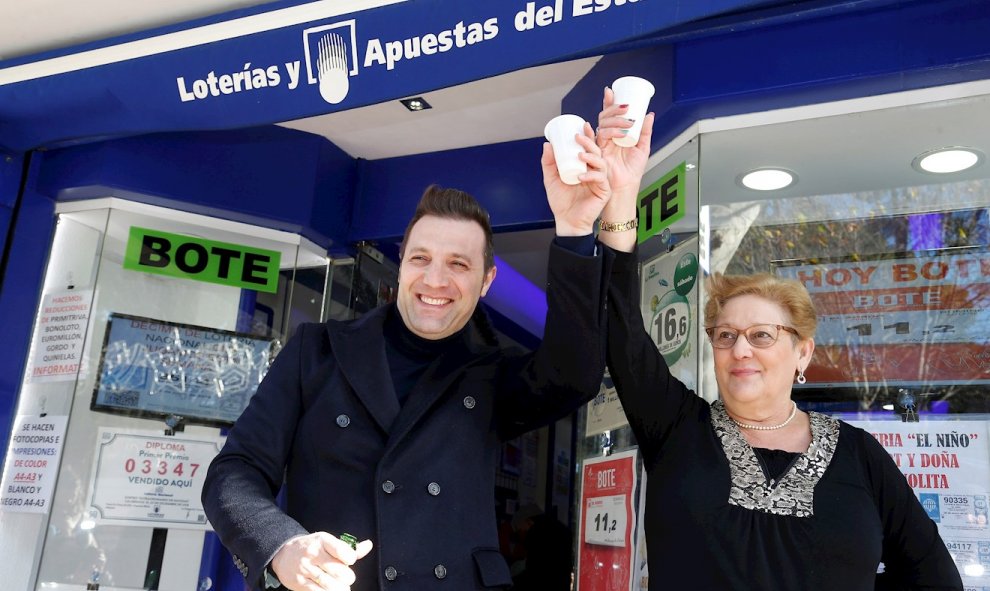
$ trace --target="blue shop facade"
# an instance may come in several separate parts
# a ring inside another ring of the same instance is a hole
[[[206,466],[279,348],[301,322],[354,317],[395,297],[398,241],[423,189],[433,183],[467,190],[489,209],[498,239],[553,229],[536,159],[543,137],[372,160],[351,157],[341,146],[286,124],[304,118],[379,105],[561,62],[596,59],[561,100],[560,111],[596,121],[603,87],[622,75],[641,76],[655,83],[653,147],[640,213],[644,319],[677,376],[711,401],[717,397],[699,317],[705,273],[770,271],[806,282],[821,316],[816,357],[795,397],[801,406],[860,422],[887,447],[939,524],[969,587],[990,589],[990,562],[962,548],[990,546],[990,428],[990,253],[990,4],[969,0],[836,2],[597,0],[492,3],[410,0],[403,2],[279,3],[66,50],[0,62],[0,327],[0,439],[4,468],[0,512],[1,569],[11,589],[241,589],[243,584],[196,503]],[[574,534],[576,586],[596,543],[583,528],[589,506],[578,468],[608,456],[629,457],[638,479],[634,444],[607,376],[598,398],[576,415],[506,448],[498,479],[505,518],[529,500],[553,509]],[[506,255],[486,302],[499,332],[527,348],[539,341],[545,309],[543,287],[525,279]],[[641,481],[630,489],[629,544],[609,554],[622,574],[609,588],[646,589],[636,518]],[[789,185],[750,189],[746,175],[771,169],[787,173]],[[982,502],[983,511],[945,513],[944,495]],[[946,149],[962,152],[970,166],[928,163]],[[338,62],[321,60],[327,38],[335,43]]]

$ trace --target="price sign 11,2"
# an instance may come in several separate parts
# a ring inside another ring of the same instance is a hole
[[[584,541],[588,544],[618,547],[625,547],[626,543],[628,500],[628,495],[612,495],[614,496],[592,497],[586,499]]]

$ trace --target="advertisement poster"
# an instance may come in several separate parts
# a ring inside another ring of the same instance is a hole
[[[800,280],[810,292],[819,317],[814,358],[806,373],[807,386],[883,383],[887,385],[913,385],[929,383],[990,384],[990,359],[986,354],[990,324],[990,260],[984,250],[952,249],[930,253],[906,253],[871,259],[849,260],[831,260],[774,265],[776,275]]]
[[[699,268],[697,254],[697,238],[681,243],[671,251],[660,255],[644,263],[642,268],[641,310],[645,326],[674,375],[691,389],[696,389],[698,356],[696,351],[698,312],[697,308]],[[606,373],[600,392],[587,406],[586,438],[628,424],[610,376]]]
[[[662,254],[643,264],[642,274],[641,311],[647,331],[653,339],[664,358],[673,376],[685,384],[689,389],[696,390],[698,362],[697,343],[698,309],[699,267],[697,255],[697,239],[692,239],[681,243],[670,252]]]
[[[106,333],[104,348],[91,408],[98,410],[136,415],[178,415],[187,419],[215,423],[233,423],[247,405],[267,371],[272,360],[273,343],[270,339],[239,333],[120,314],[111,314]]]
[[[917,422],[848,420],[850,423],[871,433],[889,453],[904,474],[925,510],[935,523],[967,586],[979,589],[990,586],[990,478],[990,457],[987,440],[990,435],[986,421],[931,421]]]
[[[97,446],[89,491],[88,504],[91,517],[99,524],[150,527],[172,527],[210,530],[202,505],[200,497],[208,466],[223,445],[223,438],[215,437],[164,436],[157,432],[124,432],[101,427]]]
[[[11,443],[6,456],[0,495],[0,511],[28,513],[48,513],[58,474],[60,459],[64,443],[67,421],[67,416],[35,415],[21,415],[16,417],[12,429]]]
[[[93,296],[93,289],[86,290],[71,290],[44,295],[39,316],[38,323],[30,354],[27,375],[28,381],[33,383],[63,381],[73,381],[78,377],[85,377],[85,366],[81,361]]]
[[[634,563],[635,552],[637,473],[637,450],[631,450],[604,457],[587,458],[582,464],[582,479],[580,509],[580,536],[577,579],[577,591],[613,591],[632,590],[636,571]]]

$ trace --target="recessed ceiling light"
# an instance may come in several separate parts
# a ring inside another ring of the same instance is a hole
[[[761,168],[749,172],[739,176],[737,182],[746,188],[761,191],[768,191],[781,189],[789,186],[796,182],[797,175],[790,171],[778,168]]]
[[[945,174],[963,171],[982,163],[985,159],[984,153],[972,148],[957,146],[930,150],[915,157],[912,162],[912,167],[921,172],[940,174]]]
[[[411,97],[413,98],[401,99],[400,102],[410,111],[419,111],[433,108],[425,100],[421,97]]]

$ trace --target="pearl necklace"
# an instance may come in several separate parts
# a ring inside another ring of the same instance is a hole
[[[744,429],[759,430],[775,430],[780,429],[788,425],[796,415],[797,409],[796,402],[792,401],[793,407],[789,417],[783,422],[777,425],[767,426],[746,424],[748,423],[742,423],[733,419],[732,420],[737,426]]]

